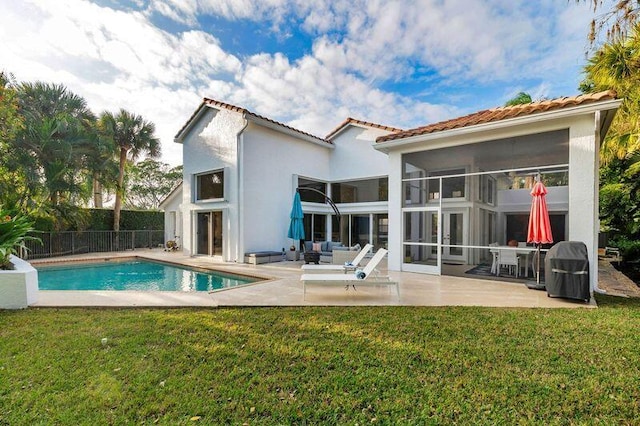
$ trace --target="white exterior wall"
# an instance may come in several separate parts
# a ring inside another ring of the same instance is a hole
[[[164,212],[164,224],[165,234],[164,239],[165,243],[170,240],[175,240],[177,236],[179,246],[183,247],[183,240],[182,229],[183,225],[182,220],[182,210],[181,208],[183,200],[182,195],[182,191],[179,187],[167,200],[165,200],[161,206]],[[173,221],[173,217],[175,217],[175,224]]]
[[[224,109],[219,110],[208,108],[190,130],[183,141],[183,162],[184,166],[182,199],[183,217],[183,239],[182,243],[184,254],[193,255],[196,251],[195,240],[197,211],[223,211],[223,260],[228,261],[236,261],[237,240],[229,236],[237,235],[238,213],[238,163],[237,146],[238,134],[246,124],[242,114]],[[194,202],[194,175],[218,169],[225,169],[224,183],[225,193],[225,201],[207,202]]]
[[[597,286],[597,276],[598,272],[597,257],[599,223],[598,166],[599,135],[597,131],[596,121],[593,113],[574,122],[570,127],[569,138],[570,145],[569,150],[569,228],[568,241],[583,241],[587,247],[590,265],[590,288],[592,292]]]
[[[516,212],[529,213],[532,202],[531,189],[512,189],[510,190],[501,190],[497,191],[497,203],[499,212]],[[547,187],[548,192],[545,198],[549,212],[561,212],[566,211],[569,207],[569,186],[559,186],[557,187]]]
[[[322,180],[326,180],[329,174],[330,154],[332,150],[328,143],[326,147],[257,125],[251,122],[243,135],[242,157],[243,157],[242,232],[244,236],[243,252],[271,250],[280,251],[283,247],[288,248],[293,242],[287,236],[295,187],[294,175],[300,175]]]
[[[327,180],[336,181],[362,178],[367,177],[378,177],[388,175],[388,156],[381,152],[375,150],[372,146],[375,142],[376,138],[391,133],[380,129],[370,128],[363,128],[356,126],[349,126],[332,139],[335,147],[331,154],[331,175],[327,176]]]

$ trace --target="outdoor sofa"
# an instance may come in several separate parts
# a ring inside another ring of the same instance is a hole
[[[340,242],[326,241],[318,243],[315,243],[311,241],[304,241],[304,247],[305,253],[312,252],[320,252],[320,257],[319,261],[323,263],[335,263],[333,257],[334,251],[348,251],[351,249],[349,247],[345,246]],[[357,253],[353,253],[354,258]]]

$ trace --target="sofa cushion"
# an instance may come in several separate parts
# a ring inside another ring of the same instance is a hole
[[[329,247],[330,242],[329,241],[325,241],[321,243],[321,252],[326,252],[332,250]]]
[[[330,251],[337,247],[340,247],[344,245],[340,242],[335,242],[329,241],[328,244],[328,250]]]
[[[304,244],[304,251],[307,252],[311,252],[313,249],[313,242],[311,241],[305,241]]]

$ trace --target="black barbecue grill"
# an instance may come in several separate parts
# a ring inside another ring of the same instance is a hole
[[[545,258],[545,283],[548,296],[583,300],[588,302],[590,298],[589,271],[589,264],[587,248],[583,242],[566,241],[557,243],[548,252]]]

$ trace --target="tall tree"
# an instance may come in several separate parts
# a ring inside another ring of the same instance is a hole
[[[87,166],[90,176],[86,182],[87,186],[87,190],[91,192],[93,200],[93,206],[96,208],[103,208],[103,199],[105,190],[114,190],[116,186],[112,183],[117,180],[118,174],[118,163],[114,155],[114,145],[111,139],[99,133],[96,143],[94,154],[88,160]]]
[[[586,77],[581,86],[581,91],[588,92],[613,89],[623,101],[601,146],[601,159],[600,214],[602,226],[619,237],[634,239],[640,238],[640,78],[640,24],[636,24],[627,37],[618,39],[605,44],[590,58],[585,70]]]
[[[623,101],[621,106],[602,146],[601,155],[602,160],[605,164],[614,158],[623,159],[627,158],[640,149],[639,137],[640,133],[640,24],[637,24],[627,38],[604,44],[590,59],[585,69],[585,79],[581,84],[580,89],[585,92],[608,90],[614,90]]]
[[[144,120],[142,116],[131,113],[122,108],[118,113],[104,112],[99,119],[99,125],[102,133],[113,142],[118,158],[119,165],[114,212],[114,230],[119,231],[120,214],[123,198],[125,194],[124,181],[126,163],[134,161],[144,154],[151,158],[159,157],[161,150],[159,141],[155,136],[155,125],[148,121]]]
[[[585,2],[591,5],[596,16],[592,19],[588,36],[589,41],[593,47],[597,46],[599,41],[599,36],[604,33],[607,41],[612,42],[625,38],[639,21],[640,17],[640,0],[615,0],[604,2],[601,0],[576,0],[576,3]]]
[[[0,204],[11,205],[21,208],[21,196],[24,192],[24,175],[11,166],[14,161],[15,155],[12,145],[18,132],[22,129],[24,120],[19,113],[19,108],[17,94],[15,88],[16,85],[13,76],[3,71],[0,71]]]
[[[505,106],[511,106],[523,104],[527,104],[532,102],[532,100],[531,96],[527,93],[523,92],[519,92],[518,94],[509,100],[505,103]]]
[[[126,182],[127,194],[127,198],[125,204],[127,208],[138,209],[158,209],[161,201],[174,189],[176,185],[182,181],[182,166],[178,166],[171,168],[168,164],[151,159],[147,159],[136,164],[132,164],[128,173],[128,178]]]
[[[16,146],[23,151],[23,166],[32,167],[35,173],[30,182],[34,190],[39,184],[43,184],[51,204],[55,206],[62,202],[70,201],[74,197],[81,195],[81,184],[87,177],[83,174],[85,163],[95,144],[96,135],[94,129],[95,118],[83,98],[67,90],[64,86],[39,82],[34,83],[22,83],[18,88],[21,111],[24,118],[24,127],[16,139]]]

